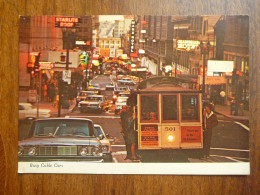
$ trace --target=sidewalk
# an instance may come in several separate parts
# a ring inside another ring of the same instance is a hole
[[[242,120],[249,121],[249,118],[250,112],[246,110],[243,110],[243,114],[240,108],[237,116],[233,115],[230,114],[230,106],[228,105],[215,105],[215,112],[218,114],[220,114],[232,119],[237,120]]]

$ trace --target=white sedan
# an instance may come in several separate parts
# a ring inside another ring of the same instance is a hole
[[[19,120],[30,119],[36,119],[37,117],[37,108],[32,105],[33,104],[27,103],[19,103]],[[51,116],[50,112],[52,112],[48,109],[39,109],[39,118],[49,118]]]

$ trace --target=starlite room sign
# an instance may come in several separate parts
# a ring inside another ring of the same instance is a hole
[[[55,17],[55,27],[60,28],[74,28],[78,27],[78,26],[80,22],[79,18],[77,17]]]

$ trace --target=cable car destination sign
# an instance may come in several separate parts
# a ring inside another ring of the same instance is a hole
[[[79,27],[80,19],[77,17],[55,17],[55,27],[60,28],[75,28]]]

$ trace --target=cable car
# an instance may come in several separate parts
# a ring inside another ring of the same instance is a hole
[[[202,117],[202,93],[201,91],[189,88],[196,82],[170,77],[156,77],[144,81],[138,86],[137,99],[137,115],[138,120],[137,124],[138,138],[138,152],[142,159],[147,155],[151,155],[155,157],[161,155],[176,154],[184,154],[188,157],[201,157],[203,150],[203,140]]]

